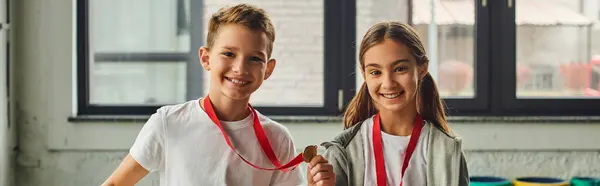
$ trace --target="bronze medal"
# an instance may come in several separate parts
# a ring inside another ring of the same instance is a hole
[[[307,163],[309,163],[316,155],[317,157],[317,146],[315,145],[310,145],[305,148],[303,154],[303,160]]]

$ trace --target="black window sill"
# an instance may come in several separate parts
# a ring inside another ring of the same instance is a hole
[[[452,116],[447,119],[451,123],[529,123],[600,123],[600,116]],[[149,116],[114,116],[110,115],[106,116],[96,115],[82,115],[78,116],[73,116],[68,118],[69,122],[79,123],[86,122],[126,122],[143,123],[148,120]],[[270,116],[271,119],[283,123],[341,123],[343,118],[334,116]]]

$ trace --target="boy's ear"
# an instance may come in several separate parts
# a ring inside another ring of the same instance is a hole
[[[272,74],[276,65],[276,60],[274,59],[269,59],[267,62],[266,73],[264,77],[264,80],[268,79]]]
[[[199,48],[198,52],[200,64],[202,65],[205,70],[210,71],[209,60],[209,49],[205,46],[203,46]]]

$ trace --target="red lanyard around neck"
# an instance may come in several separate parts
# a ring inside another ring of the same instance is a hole
[[[302,163],[303,159],[303,153],[301,153],[289,162],[288,164],[282,165],[275,155],[272,148],[270,143],[265,133],[259,120],[256,112],[250,104],[248,104],[248,109],[252,112],[253,116],[253,126],[255,134],[258,140],[263,151],[275,167],[276,168],[264,168],[253,164],[240,155],[233,147],[217,116],[211,103],[209,96],[205,96],[207,97],[203,100],[203,106],[212,121],[217,125],[221,132],[228,146],[245,162],[249,165],[257,169],[266,170],[280,170],[286,172],[288,172],[295,169],[298,164]]]
[[[373,130],[373,135],[372,133],[376,168],[377,184],[379,186],[386,186],[386,174],[384,157],[382,141],[381,132],[380,119],[380,115],[376,114],[374,117]],[[405,174],[406,169],[409,163],[409,161],[414,151],[420,136],[421,130],[423,126],[423,122],[421,116],[417,113],[414,123],[409,143],[405,152],[405,156],[403,162],[401,172],[400,186],[402,186],[402,178]]]

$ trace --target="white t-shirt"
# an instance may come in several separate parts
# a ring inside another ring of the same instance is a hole
[[[181,104],[163,107],[157,110],[144,125],[130,151],[131,156],[142,166],[149,171],[159,171],[161,186],[232,185],[299,185],[304,183],[299,167],[290,172],[258,170],[245,163],[227,145],[220,131],[201,107],[198,99]],[[233,122],[221,122],[235,149],[247,160],[256,165],[268,168],[274,167],[268,158],[263,152],[255,135],[253,127],[253,114],[250,114],[246,119]],[[289,162],[296,154],[292,138],[287,128],[261,114],[257,111],[261,123],[276,155],[282,164]]]
[[[396,186],[400,185],[401,171],[406,149],[410,139],[410,136],[396,136],[388,134],[382,131],[382,140],[385,162],[387,185]],[[416,147],[410,160],[404,176],[402,176],[403,186],[417,186],[426,185],[427,149],[428,132],[429,128],[427,122],[423,122],[423,128]],[[377,180],[374,153],[372,141],[373,117],[367,119],[363,125],[367,125],[367,130],[362,130],[362,135],[364,143],[365,155],[365,174],[364,185],[377,185]]]

